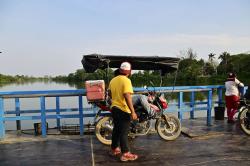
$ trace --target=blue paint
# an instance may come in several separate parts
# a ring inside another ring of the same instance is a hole
[[[194,119],[194,115],[195,101],[195,92],[191,92],[191,100],[190,105],[191,109],[190,114],[190,119]]]
[[[5,131],[4,116],[4,107],[3,98],[0,97],[0,139],[4,138],[5,136]]]
[[[79,116],[80,130],[80,134],[82,137],[84,129],[83,120],[83,102],[82,97],[83,96],[79,95]]]
[[[60,127],[60,99],[58,95],[56,98],[56,111],[57,119],[56,117],[57,121],[57,128],[59,131]]]
[[[183,110],[181,109],[183,104],[183,92],[179,92],[178,103],[178,117],[182,122],[183,117],[182,114]]]
[[[218,92],[217,96],[218,94],[218,105],[221,106],[223,105],[223,97],[222,99],[223,93],[223,88],[221,87],[217,89],[217,94]]]
[[[15,108],[16,116],[20,116],[20,103],[19,98],[15,98]],[[21,130],[21,124],[20,120],[17,120],[16,122],[16,126],[17,130]]]
[[[4,92],[0,92],[0,96],[4,96],[19,95],[23,96],[27,95],[31,96],[29,95],[45,96],[77,96],[79,95],[86,94],[86,90],[85,89],[81,89],[79,90],[56,90],[40,91],[20,91]]]
[[[58,129],[60,126],[60,119],[67,118],[78,118],[80,126],[80,134],[83,135],[84,128],[83,121],[85,117],[93,117],[96,115],[95,113],[98,108],[84,108],[83,112],[83,102],[82,97],[86,95],[86,89],[81,89],[79,90],[61,90],[39,91],[27,91],[5,92],[0,92],[0,137],[1,139],[5,137],[5,121],[32,120],[41,120],[42,126],[42,136],[46,138],[46,119],[56,119]],[[178,93],[178,103],[169,103],[169,108],[164,111],[167,112],[174,112],[178,111],[178,117],[182,120],[184,112],[190,112],[190,118],[194,118],[194,112],[207,110],[207,125],[211,125],[211,118],[212,104],[218,103],[218,105],[223,104],[222,94],[225,87],[220,85],[211,86],[176,86],[173,93]],[[41,106],[40,110],[21,110],[19,98],[37,98],[40,97],[40,104]],[[60,109],[60,96],[78,96],[79,103],[78,108],[70,108]],[[15,98],[15,110],[9,110],[5,112],[4,107],[4,98]],[[45,102],[45,97],[56,97],[56,109],[46,109]],[[208,93],[206,102],[202,101],[202,102],[195,101],[195,91],[200,91],[200,90]],[[151,91],[172,92],[173,87],[149,87],[148,89]],[[186,93],[190,93],[191,97],[190,102],[183,102],[183,95],[184,91]],[[218,101],[212,101],[212,90],[217,89],[218,95]],[[41,113],[41,115],[33,116],[20,116],[26,113]],[[144,88],[134,88],[134,91],[142,93],[147,92]],[[59,113],[66,112],[74,112],[79,110],[79,114],[68,114],[64,115]],[[45,115],[50,112],[55,112],[55,115]],[[15,117],[5,117],[5,115],[11,115],[15,114]],[[109,111],[101,114],[103,115],[110,114]]]
[[[46,135],[46,127],[47,129],[46,122],[46,115],[45,111],[46,113],[45,108],[45,98],[43,95],[41,98],[40,96],[41,111],[41,119],[42,133],[42,137],[46,137],[47,133]]]
[[[211,124],[211,117],[212,103],[212,90],[210,90],[208,91],[207,104],[207,125],[210,126]]]

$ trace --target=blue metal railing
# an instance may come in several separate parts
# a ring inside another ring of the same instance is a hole
[[[67,118],[79,118],[80,135],[83,135],[84,127],[84,117],[91,117],[95,116],[95,112],[89,113],[85,113],[88,109],[83,107],[83,96],[86,96],[86,89],[81,89],[79,90],[61,90],[39,91],[27,91],[5,92],[0,92],[0,139],[5,138],[5,121],[17,121],[17,129],[21,131],[20,121],[25,120],[41,120],[42,136],[46,138],[46,123],[47,119],[55,119],[57,122],[57,127],[60,128],[60,119]],[[194,112],[199,110],[203,111],[207,111],[207,125],[211,125],[211,116],[212,104],[215,103],[219,105],[223,104],[223,97],[222,97],[224,86],[218,85],[212,86],[186,86],[166,87],[149,87],[148,90],[151,91],[160,91],[164,93],[178,93],[178,103],[169,103],[169,104],[178,107],[168,108],[165,112],[178,112],[178,117],[182,121],[184,112],[190,112],[190,118],[194,118]],[[40,98],[40,110],[20,110],[20,98]],[[64,109],[60,108],[60,98],[68,96],[78,96],[78,108],[70,108]],[[10,98],[15,98],[15,110],[9,111],[5,111],[4,106],[4,100]],[[56,97],[56,109],[46,109],[46,102],[45,97]],[[207,100],[200,102],[195,101],[195,96],[196,92],[202,92],[207,93]],[[183,95],[185,93],[190,93],[190,102],[184,102]],[[141,93],[145,92],[145,88],[134,88],[135,93]],[[216,88],[218,97],[216,101],[213,101],[213,92]],[[30,116],[23,116],[24,113],[40,113],[40,115]],[[60,114],[66,112],[75,112],[78,111],[78,114]],[[54,111],[55,115],[48,115],[46,114]],[[16,115],[12,117],[8,117],[9,114]]]
[[[56,119],[58,127],[60,126],[60,119],[65,118],[79,118],[80,130],[80,135],[83,135],[83,106],[82,97],[87,92],[83,89],[81,90],[62,90],[40,91],[27,91],[5,92],[0,92],[0,138],[4,138],[5,134],[5,121],[17,121],[17,127],[17,129],[21,127],[19,122],[18,121],[25,120],[35,120],[39,119],[41,120],[42,132],[42,136],[46,138],[46,119]],[[19,98],[40,98],[40,110],[35,110],[21,111],[20,108],[20,102]],[[78,102],[79,104],[78,109],[67,109],[61,110],[60,108],[60,97],[64,97],[65,96],[78,96]],[[9,111],[5,112],[4,109],[4,99],[8,99],[6,98],[14,98],[15,100],[15,111]],[[56,109],[53,109],[47,110],[45,104],[46,106],[45,99],[47,97],[56,97]],[[69,111],[67,110],[74,111],[79,111],[79,114],[60,115],[60,111]],[[28,113],[37,113],[40,112],[41,114],[39,117],[38,115],[32,116],[20,116],[21,114]],[[56,115],[46,115],[47,112],[56,112]],[[6,117],[7,114],[16,114],[16,116],[14,117]]]

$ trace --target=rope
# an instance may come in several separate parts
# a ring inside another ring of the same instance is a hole
[[[170,97],[168,97],[168,101],[173,98],[173,93],[175,89],[177,77],[179,68],[179,62],[177,65],[177,69],[175,73],[173,85],[172,91],[170,93]]]

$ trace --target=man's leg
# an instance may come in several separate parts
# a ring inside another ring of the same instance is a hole
[[[118,147],[119,147],[120,143],[119,145],[120,139],[120,134],[119,127],[120,129],[119,125],[120,127],[119,113],[120,109],[119,111],[115,106],[113,109],[112,107],[112,116],[114,125],[112,135],[112,141],[111,148],[114,149]]]
[[[231,108],[232,102],[232,101],[230,97],[231,96],[226,96],[225,98],[226,102],[227,114],[228,120],[232,120],[230,119],[231,117],[231,112],[232,106]]]
[[[129,151],[128,138],[128,134],[130,126],[130,114],[123,112],[121,112],[120,115],[121,115],[120,118],[120,144],[122,153],[130,152]]]
[[[238,110],[239,102],[239,97],[237,96],[232,96],[232,101],[233,103],[231,113],[231,117],[233,121],[234,117],[234,116]]]

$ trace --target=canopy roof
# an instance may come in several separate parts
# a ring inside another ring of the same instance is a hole
[[[177,70],[178,66],[179,58],[169,57],[149,56],[127,56],[109,55],[91,54],[89,55],[84,55],[82,61],[81,61],[86,72],[93,72],[97,70],[98,69],[105,69],[109,67],[112,68],[119,68],[121,63],[125,61],[130,62],[132,66],[132,70],[161,70],[162,74],[163,74]]]

